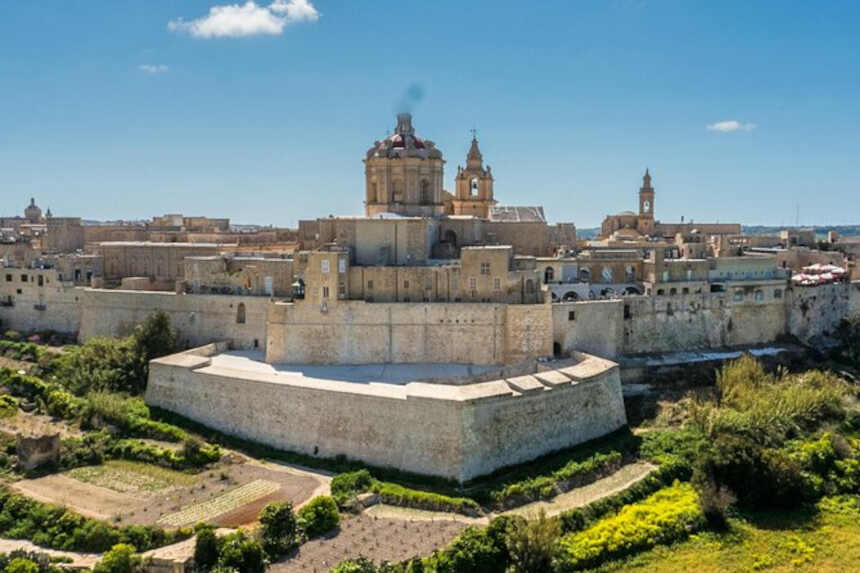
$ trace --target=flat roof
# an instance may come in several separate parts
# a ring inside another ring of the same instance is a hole
[[[163,242],[141,241],[104,241],[97,243],[101,246],[111,247],[134,246],[164,247],[181,248],[202,248],[225,247],[231,247],[238,246],[238,243],[217,243],[195,242]]]

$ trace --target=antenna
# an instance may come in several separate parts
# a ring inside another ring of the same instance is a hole
[[[472,135],[473,139],[476,139],[477,131],[473,124],[473,128],[469,131]]]
[[[795,226],[799,226],[799,202],[797,202],[796,205],[796,211]]]

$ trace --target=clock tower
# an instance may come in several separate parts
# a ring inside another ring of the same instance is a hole
[[[651,183],[651,177],[648,168],[643,176],[643,184],[639,191],[639,210],[638,231],[643,234],[650,235],[654,233],[655,224],[654,217],[654,197],[655,193]]]

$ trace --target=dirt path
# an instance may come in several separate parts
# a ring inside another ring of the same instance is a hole
[[[92,568],[97,562],[101,558],[101,554],[90,554],[69,552],[43,548],[35,545],[29,541],[25,540],[20,540],[0,539],[0,553],[9,553],[15,550],[22,550],[39,552],[48,554],[55,557],[64,557],[73,560],[68,564],[75,568],[83,568],[88,570]]]

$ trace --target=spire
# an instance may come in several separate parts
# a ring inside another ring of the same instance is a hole
[[[643,189],[650,189],[651,187],[651,177],[649,171],[649,170],[646,166],[646,171],[643,177]]]
[[[467,157],[468,161],[473,161],[482,162],[482,155],[479,149],[478,142],[477,138],[473,135],[471,144]]]

